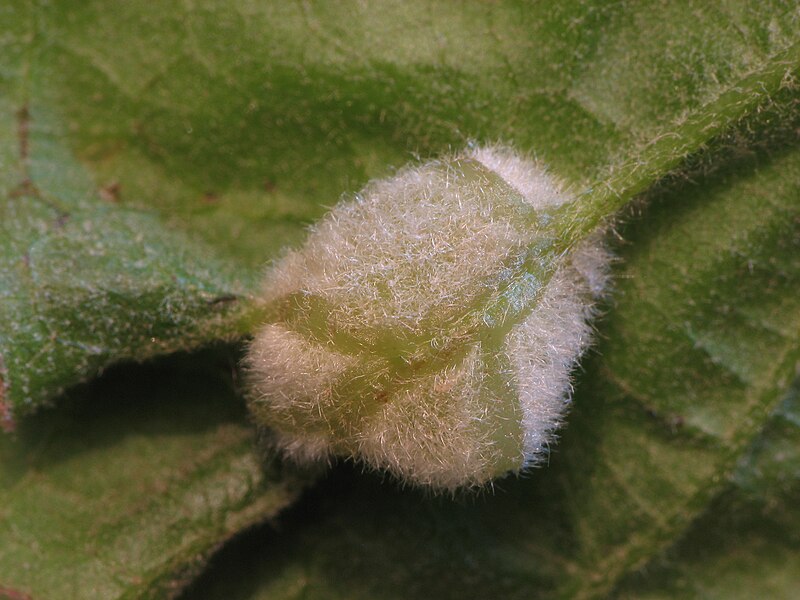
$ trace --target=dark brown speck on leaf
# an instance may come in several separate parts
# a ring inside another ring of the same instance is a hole
[[[119,202],[121,191],[121,183],[114,181],[100,188],[98,192],[101,199],[108,202],[115,203]]]

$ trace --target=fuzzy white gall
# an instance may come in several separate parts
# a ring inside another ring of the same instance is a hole
[[[608,257],[596,234],[580,241],[569,239],[570,224],[562,208],[573,200],[541,166],[503,147],[469,149],[460,155],[403,169],[390,179],[374,181],[352,199],[341,202],[313,228],[304,246],[288,254],[269,271],[263,288],[265,323],[256,333],[246,358],[252,411],[258,422],[271,428],[273,441],[291,458],[303,462],[344,455],[396,474],[401,480],[442,490],[478,485],[541,461],[569,403],[572,368],[589,343],[593,301],[604,289]]]

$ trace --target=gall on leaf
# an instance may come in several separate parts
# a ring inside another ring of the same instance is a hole
[[[574,200],[542,166],[504,147],[485,147],[400,170],[394,177],[372,182],[352,198],[343,200],[313,227],[304,245],[273,264],[263,285],[264,323],[257,329],[245,360],[250,408],[258,424],[269,427],[271,441],[290,458],[302,463],[344,456],[392,473],[403,481],[444,491],[480,486],[497,477],[541,462],[569,406],[572,369],[589,344],[594,300],[604,291],[608,258],[598,233],[571,240],[570,212],[562,209]]]

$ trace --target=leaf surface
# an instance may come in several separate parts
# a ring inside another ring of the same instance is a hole
[[[685,536],[662,556],[655,558],[643,573],[628,577],[620,587],[617,598],[750,598],[754,597],[791,598],[800,585],[799,544],[800,514],[798,510],[800,457],[800,380],[797,380],[784,401],[780,404],[762,433],[743,456],[736,468],[731,486],[709,506],[709,510],[695,522]]]
[[[115,206],[112,189],[98,187],[76,159],[67,139],[68,122],[62,119],[50,94],[49,81],[42,69],[42,48],[34,42],[39,39],[38,14],[31,4],[6,5],[2,46],[6,51],[0,65],[0,139],[4,140],[0,176],[0,390],[0,414],[5,430],[14,429],[13,413],[27,414],[68,387],[94,375],[105,366],[123,359],[140,359],[235,336],[240,302],[246,295],[247,275],[178,232],[167,230],[156,214]]]
[[[213,549],[240,530],[275,514],[294,499],[304,484],[301,477],[285,473],[279,465],[264,463],[255,448],[252,429],[242,421],[243,405],[220,374],[231,365],[214,353],[179,358],[146,367],[128,366],[116,369],[99,382],[76,389],[58,410],[45,411],[23,421],[15,435],[0,439],[0,597],[67,598],[158,598],[177,593],[201,567]]]
[[[226,580],[213,570],[198,586],[216,586],[217,597],[513,597],[601,597],[678,540],[696,518],[715,506],[737,468],[783,400],[800,361],[800,165],[798,147],[752,141],[748,153],[718,154],[697,162],[703,167],[653,188],[645,214],[622,227],[615,290],[606,315],[598,324],[600,341],[581,378],[569,422],[547,468],[524,480],[499,482],[496,493],[477,498],[431,498],[413,490],[398,491],[346,472],[333,479],[312,504],[299,514],[296,529],[271,542],[283,549],[278,559],[271,546],[261,547],[264,564],[252,548],[233,549],[218,568],[234,575]],[[793,483],[797,478],[790,461],[774,469]],[[736,556],[720,555],[733,573]],[[779,132],[764,132],[764,140],[781,140]],[[247,570],[262,573],[257,579],[237,575]],[[789,549],[784,560],[796,560]]]
[[[662,3],[568,1],[553,5],[510,2],[464,5],[417,1],[380,6],[196,1],[157,13],[144,3],[6,3],[0,10],[0,187],[3,199],[0,245],[0,353],[4,358],[4,417],[23,413],[113,362],[187,348],[248,330],[249,292],[258,269],[284,245],[300,242],[304,225],[319,217],[337,197],[406,163],[412,155],[431,156],[475,142],[502,141],[537,155],[578,193],[608,205],[649,189],[651,208],[622,229],[616,290],[599,327],[600,343],[581,374],[573,412],[548,468],[478,499],[433,499],[339,470],[295,516],[299,522],[263,543],[262,551],[234,562],[255,567],[257,576],[229,563],[227,575],[201,581],[203,593],[325,597],[601,596],[672,544],[725,486],[743,451],[752,445],[792,378],[798,357],[798,255],[797,46],[800,19],[794,2]],[[6,535],[0,585],[36,592],[35,597],[70,597],[63,573],[77,573],[103,597],[155,595],[236,528],[275,511],[275,503],[226,528],[220,525],[221,504],[198,504],[192,517],[176,526],[174,497],[157,494],[134,518],[121,516],[144,496],[136,478],[114,479],[128,463],[144,474],[219,442],[215,425],[198,438],[171,432],[140,453],[126,448],[137,420],[108,427],[122,442],[74,455],[67,474],[31,457],[47,437],[38,427],[60,411],[23,421],[0,466]],[[119,392],[104,394],[58,442],[70,447],[102,435],[104,418],[127,406]],[[253,460],[243,436],[227,448],[212,479],[173,476],[167,490],[214,491],[214,477],[237,478],[237,461]],[[166,385],[142,394],[182,406],[183,392]],[[163,541],[182,534],[198,541],[154,559]],[[201,407],[217,398],[211,382],[191,394]],[[175,429],[192,428],[198,416],[188,408],[175,417]],[[237,505],[243,513],[270,496],[269,486]],[[89,549],[71,559],[61,542]],[[44,575],[37,584],[24,564],[37,564]],[[232,427],[246,438],[241,412]],[[673,179],[651,187],[685,161]],[[117,523],[103,530],[106,513]]]

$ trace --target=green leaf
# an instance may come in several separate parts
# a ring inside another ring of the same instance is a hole
[[[176,593],[201,567],[206,557],[222,542],[246,526],[270,517],[294,499],[301,488],[302,478],[286,474],[277,463],[265,464],[255,451],[252,429],[242,422],[243,405],[219,374],[231,366],[216,354],[188,356],[151,366],[119,368],[94,385],[73,391],[59,410],[42,412],[22,422],[15,436],[0,437],[0,597],[69,598],[154,598]]]
[[[177,233],[168,231],[155,215],[117,207],[101,199],[101,192],[75,158],[64,134],[69,124],[62,119],[47,92],[47,78],[39,71],[40,49],[31,40],[37,37],[29,7],[12,8],[3,22],[19,28],[5,31],[2,47],[9,50],[1,67],[0,126],[4,154],[0,169],[0,368],[0,414],[6,429],[13,428],[12,413],[26,414],[67,387],[96,374],[102,368],[121,359],[139,359],[192,347],[234,334],[248,275],[212,257],[210,252]]]
[[[774,499],[790,495],[800,483],[800,379],[797,379],[784,400],[780,404],[765,426],[763,431],[741,459],[733,475],[733,483],[744,498],[765,505],[774,503]]]
[[[695,525],[674,551],[658,563],[648,566],[646,579],[637,579],[623,587],[616,597],[641,599],[672,598],[746,599],[755,597],[774,598],[793,598],[800,583],[800,553],[797,548],[798,542],[797,529],[786,529],[781,519],[774,519],[771,514],[764,514],[762,505],[742,502],[740,498],[726,496],[711,506],[708,514]],[[799,496],[795,493],[786,503],[786,510],[796,522],[798,515],[796,507]]]
[[[800,585],[800,554],[797,550],[800,527],[800,476],[800,380],[796,380],[785,400],[780,404],[762,433],[737,465],[730,488],[711,504],[709,509],[665,555],[656,559],[641,573],[628,578],[617,594],[622,598],[713,598],[792,597]]]
[[[42,385],[39,399],[116,359],[148,356],[151,336],[162,352],[246,330],[248,321],[223,299],[248,291],[250,277],[282,246],[300,241],[303,224],[317,218],[342,193],[405,163],[411,154],[436,155],[472,140],[505,142],[534,153],[577,190],[612,203],[645,190],[689,155],[689,163],[666,188],[656,189],[646,217],[624,228],[617,292],[600,327],[601,344],[581,377],[575,408],[549,467],[520,482],[503,482],[497,495],[456,502],[393,490],[370,479],[341,473],[320,490],[303,526],[296,525],[267,547],[267,565],[252,557],[263,579],[253,581],[228,564],[240,591],[313,596],[601,596],[625,576],[670,545],[724,485],[738,456],[757,434],[790,378],[797,360],[797,156],[784,147],[797,123],[796,92],[792,89],[798,22],[795,3],[775,1],[643,5],[600,2],[451,4],[417,1],[385,6],[200,1],[156,12],[146,3],[29,3],[19,0],[0,7],[0,179],[4,208],[2,287],[20,292],[0,305],[22,320],[0,319],[0,346],[17,321],[29,328],[13,345],[19,356],[51,356],[50,333],[75,344],[54,362],[55,379]],[[24,251],[39,237],[62,290],[74,271],[84,293],[63,294],[72,305],[28,309],[25,300],[34,291],[46,300],[62,298],[13,276],[25,268]],[[39,495],[42,514],[60,516],[53,534],[33,516],[28,524],[43,541],[56,534],[75,540],[85,524],[78,504],[59,510],[62,497]],[[61,597],[67,568],[41,559],[39,595]],[[115,561],[145,572],[148,562],[107,546],[97,578],[116,581]],[[89,291],[100,289],[111,303],[113,320],[101,327],[102,313],[81,309]],[[146,577],[126,581],[107,596],[157,594],[162,589]],[[1,582],[33,589],[21,552],[2,564],[18,574]],[[14,376],[50,377],[47,364],[26,372],[24,359],[15,359]],[[139,524],[170,505],[161,497],[141,511]],[[157,576],[169,579],[189,555],[183,553]],[[157,470],[161,457],[154,449],[142,470]],[[90,262],[97,241],[115,248]],[[145,237],[153,254],[131,242],[131,232]],[[37,478],[35,467],[16,467],[24,480]],[[89,430],[67,434],[65,443],[80,443]],[[226,537],[210,524],[206,542]],[[68,579],[91,570],[71,564]],[[176,421],[189,427],[195,417],[187,411]],[[94,488],[112,495],[114,479]],[[163,306],[154,301],[174,295],[181,301]],[[177,271],[187,276],[172,283],[165,274]],[[7,394],[19,408],[18,384]],[[24,518],[5,519],[9,531]],[[76,462],[75,473],[94,471]],[[748,117],[732,132],[729,123]]]
[[[369,178],[383,176],[409,161],[413,153],[432,155],[476,141],[506,141],[523,151],[531,151],[579,190],[618,172],[621,166],[648,152],[656,139],[669,137],[681,120],[764,66],[797,40],[797,22],[790,2],[735,2],[722,7],[697,5],[689,16],[685,7],[647,7],[572,0],[545,7],[510,1],[492,5],[449,6],[418,0],[372,8],[351,4],[224,3],[207,0],[154,15],[145,4],[129,3],[111,12],[103,2],[62,3],[35,12],[37,69],[67,129],[63,134],[98,186],[117,183],[121,204],[158,209],[173,226],[189,229],[236,259],[256,269],[282,245],[301,241],[301,224],[316,220],[343,193],[358,190]],[[771,93],[772,84],[756,81],[741,91],[745,99]],[[712,137],[713,130],[693,137],[695,147]],[[723,114],[704,116],[723,123]],[[660,163],[656,178],[670,167]]]
[[[432,155],[469,141],[502,139],[537,154],[580,190],[596,182],[591,194],[606,204],[603,214],[640,191],[773,91],[787,70],[779,55],[795,38],[791,6],[762,3],[725,8],[724,20],[716,9],[697,10],[687,22],[679,9],[663,8],[664,14],[579,2],[562,3],[555,9],[526,9],[513,3],[455,9],[414,2],[376,12],[355,7],[265,5],[254,8],[210,2],[157,15],[135,2],[110,12],[103,3],[11,3],[4,8],[2,81],[4,225],[1,269],[4,298],[0,350],[5,362],[6,410],[24,411],[114,361],[185,348],[246,329],[251,320],[237,311],[256,269],[284,245],[299,240],[303,225],[319,216],[341,192],[406,161],[410,150]],[[221,263],[174,232],[180,227],[211,243],[216,253],[236,259],[236,265]],[[727,109],[703,113],[676,129],[675,124],[731,87]],[[120,210],[120,206],[156,209],[156,215]],[[655,41],[670,41],[666,55]],[[119,206],[102,206],[102,197]]]
[[[800,225],[800,150],[777,143],[762,148],[759,143],[783,139],[780,127],[753,141],[748,153],[718,153],[698,162],[702,167],[653,190],[644,216],[624,226],[613,301],[599,325],[601,342],[585,367],[569,422],[547,468],[525,480],[501,482],[497,494],[469,500],[432,499],[413,491],[396,492],[363,477],[331,482],[287,537],[272,541],[283,549],[279,560],[270,546],[262,550],[269,562],[238,556],[222,564],[231,579],[212,572],[200,585],[216,587],[216,597],[296,597],[366,597],[386,596],[387,581],[400,597],[578,597],[604,597],[619,582],[677,540],[725,487],[742,453],[752,444],[782,399],[800,361]],[[244,571],[261,573],[258,578],[245,578]]]

